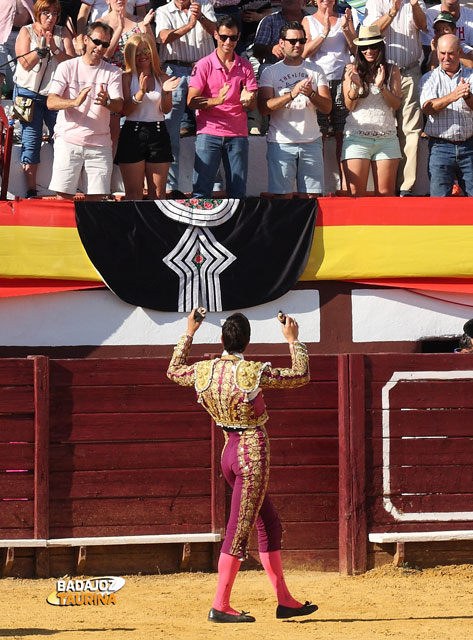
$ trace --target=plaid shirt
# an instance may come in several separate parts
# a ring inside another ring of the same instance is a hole
[[[425,132],[428,136],[435,137],[457,142],[466,140],[473,136],[473,112],[463,98],[449,104],[446,108],[437,114],[428,116]],[[453,91],[458,85],[462,77],[469,83],[471,92],[473,88],[473,69],[467,68],[460,64],[458,71],[451,77],[439,66],[423,76],[421,83],[420,103],[422,107],[427,101],[445,96]]]
[[[281,11],[266,16],[259,24],[254,43],[256,45],[273,46],[278,43],[280,28],[286,24],[286,20],[281,9]],[[272,64],[278,62],[278,58],[272,54],[270,56],[265,58],[265,62]],[[309,15],[306,11],[302,11],[302,17]]]

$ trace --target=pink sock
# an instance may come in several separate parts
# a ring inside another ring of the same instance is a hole
[[[218,581],[216,594],[213,604],[213,608],[224,613],[235,614],[239,613],[230,606],[230,601],[231,591],[237,574],[241,564],[240,560],[235,556],[223,553],[221,553],[219,558],[218,569]]]
[[[292,597],[285,582],[283,571],[280,551],[264,552],[259,551],[259,554],[261,562],[273,586],[278,600],[278,604],[290,607],[301,607],[303,605]]]

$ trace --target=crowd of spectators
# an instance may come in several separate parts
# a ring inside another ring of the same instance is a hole
[[[207,198],[222,188],[221,163],[225,174],[225,191],[228,197],[245,198],[248,171],[249,135],[267,135],[268,192],[274,197],[316,197],[324,193],[324,141],[334,135],[341,190],[355,196],[365,196],[371,169],[376,196],[412,196],[415,190],[420,136],[428,137],[430,196],[443,197],[460,188],[467,197],[473,194],[473,10],[453,0],[427,7],[424,0],[366,0],[365,10],[353,9],[343,0],[281,0],[277,7],[268,0],[32,0],[2,0],[0,11],[0,83],[6,96],[32,103],[32,113],[21,121],[21,160],[28,198],[37,196],[36,178],[42,140],[47,137],[54,142],[54,160],[50,188],[63,198],[72,198],[79,186],[89,200],[108,197],[113,163],[120,165],[127,199],[176,197],[179,192],[179,161],[182,135],[196,133],[193,196]]]

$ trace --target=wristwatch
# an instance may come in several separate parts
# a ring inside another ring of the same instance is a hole
[[[392,8],[390,8],[388,12],[388,15],[392,18],[394,18],[397,14],[396,10]],[[394,13],[391,12],[394,11]]]
[[[326,39],[327,37],[328,36],[324,33],[322,33],[318,35],[323,39]]]
[[[111,103],[111,100],[109,96],[108,95],[105,103],[106,108],[107,107],[109,107]]]

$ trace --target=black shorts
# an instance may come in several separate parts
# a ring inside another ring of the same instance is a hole
[[[158,122],[125,121],[120,133],[115,161],[117,164],[134,163],[144,161],[148,163],[165,163],[173,161],[170,138],[164,121]]]

